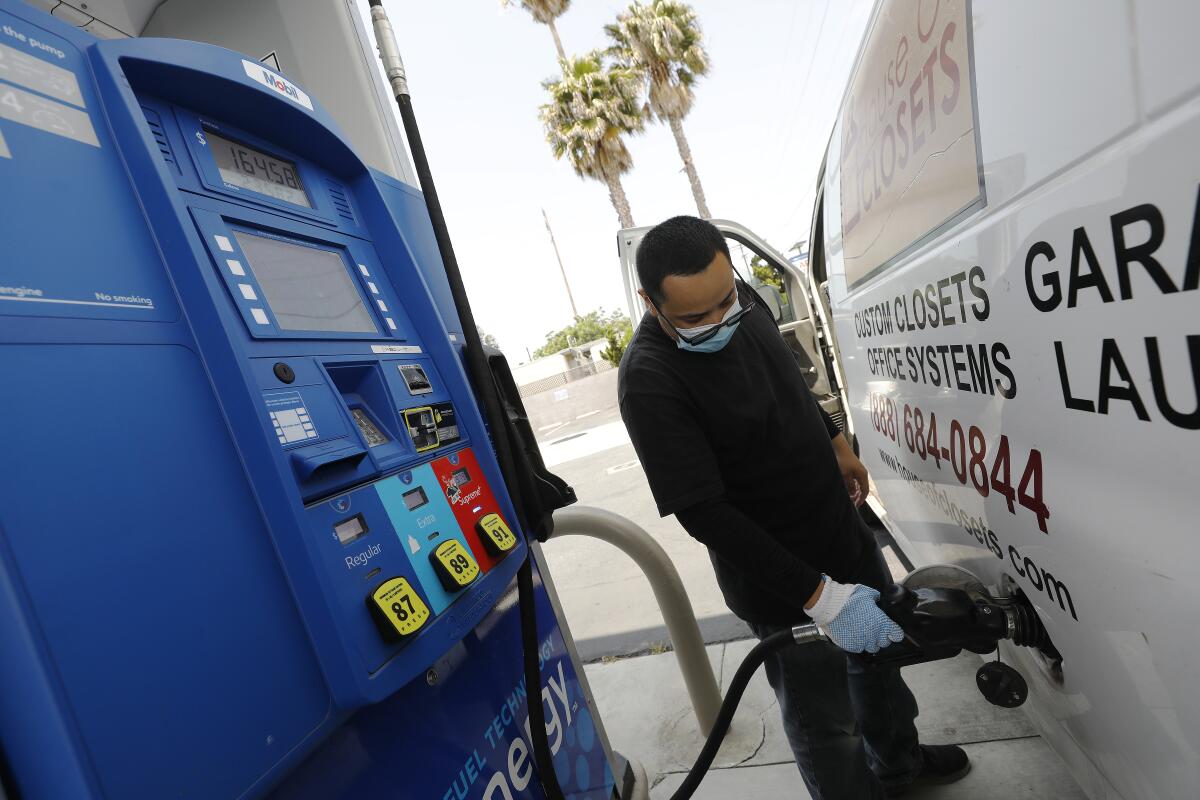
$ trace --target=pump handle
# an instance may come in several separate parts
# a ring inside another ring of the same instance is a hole
[[[972,599],[966,591],[959,589],[922,588],[912,589],[894,583],[882,592],[876,604],[905,632],[905,639],[874,654],[860,654],[859,659],[869,666],[897,667],[954,657],[964,649],[983,654],[994,651],[998,640],[1005,637],[1007,630],[1003,612],[986,601]]]

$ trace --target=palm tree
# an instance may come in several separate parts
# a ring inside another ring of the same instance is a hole
[[[537,23],[544,24],[548,26],[553,37],[559,60],[561,61],[567,59],[555,23],[555,19],[563,14],[568,8],[571,0],[519,0],[520,5],[529,12]],[[510,6],[519,1],[518,0],[501,0],[503,6]]]
[[[619,15],[616,23],[604,27],[613,44],[608,51],[620,64],[640,71],[648,84],[648,109],[658,120],[667,122],[673,134],[690,183],[698,210],[703,218],[711,217],[681,122],[694,105],[693,83],[707,73],[710,65],[694,10],[680,0],[651,0],[647,5],[634,1],[628,11]]]
[[[637,71],[618,65],[604,65],[601,53],[599,50],[562,60],[563,74],[561,79],[542,82],[552,99],[540,108],[540,116],[555,159],[567,158],[577,175],[605,182],[622,227],[634,227],[634,222],[620,178],[633,167],[632,157],[622,140],[625,135],[642,131],[644,125],[640,97],[641,79]]]

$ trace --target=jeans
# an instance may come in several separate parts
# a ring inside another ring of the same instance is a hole
[[[802,776],[813,800],[873,800],[884,797],[883,784],[901,786],[914,780],[921,763],[914,720],[918,713],[916,702],[897,669],[865,669],[834,644],[823,642],[782,648],[769,656],[765,664],[768,680],[778,699],[786,735]],[[880,590],[893,582],[878,547],[871,547],[853,581]],[[784,627],[749,623],[760,640]]]

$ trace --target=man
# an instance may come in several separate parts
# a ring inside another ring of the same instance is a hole
[[[901,629],[874,604],[879,591],[892,582],[873,537],[856,510],[868,491],[867,472],[831,419],[817,405],[771,315],[748,286],[736,279],[725,239],[711,223],[692,217],[675,217],[648,231],[637,252],[637,270],[647,311],[619,367],[620,410],[662,516],[673,513],[689,534],[706,545],[727,604],[761,638],[812,618],[836,643],[782,648],[767,661],[767,678],[778,696],[786,734],[813,800],[860,800],[901,794],[916,783],[946,783],[964,776],[971,766],[960,747],[918,745],[915,727],[916,703],[897,670],[863,670],[846,652],[874,652],[904,638]]]

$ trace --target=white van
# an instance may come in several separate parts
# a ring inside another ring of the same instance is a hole
[[[1022,592],[1033,602],[1061,658],[1024,648],[1001,647],[1031,683],[1029,713],[1091,798],[1194,798],[1200,791],[1200,693],[1190,681],[1200,665],[1200,382],[1200,15],[1197,2],[1093,0],[881,0],[874,10],[830,140],[817,190],[807,287],[790,263],[740,224],[714,220],[725,233],[773,263],[800,312],[796,343],[813,357],[813,384],[829,410],[841,404],[873,481],[871,506],[914,563],[953,562],[970,570],[998,593]],[[632,257],[639,231],[623,231],[619,239],[627,287],[636,288]]]

